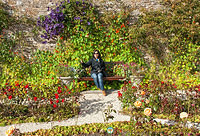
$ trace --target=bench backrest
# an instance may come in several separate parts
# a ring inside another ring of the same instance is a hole
[[[106,66],[105,71],[107,75],[107,76],[111,77],[116,76],[120,76],[125,77],[126,75],[126,74],[123,64],[125,63],[122,61],[119,61],[115,62],[105,62],[105,68]],[[88,76],[90,75],[91,67],[87,68],[86,67],[87,76]]]

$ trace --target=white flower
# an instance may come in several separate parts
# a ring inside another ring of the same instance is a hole
[[[185,118],[186,117],[187,119],[188,115],[186,112],[181,112],[180,114],[180,118]]]

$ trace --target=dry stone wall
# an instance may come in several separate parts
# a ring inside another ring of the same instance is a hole
[[[159,10],[165,8],[159,4],[161,0],[92,0],[91,2],[99,9],[100,13],[104,13],[106,11],[111,11],[118,12],[121,10],[120,7],[124,7],[126,9],[130,10],[132,15],[129,21],[131,25],[134,21],[137,21],[139,15],[142,14],[141,9],[152,10]],[[41,15],[46,15],[50,12],[46,10],[49,8],[47,7],[55,6],[57,2],[61,2],[61,0],[1,0],[6,6],[7,4],[7,9],[11,15],[14,15],[20,17],[25,16],[34,20],[35,20]],[[16,51],[17,49],[19,53],[21,49],[22,51],[27,57],[30,57],[31,52],[39,48],[39,49],[44,50],[53,50],[55,46],[54,42],[46,44],[42,44],[42,41],[39,35],[37,36],[34,35],[30,32],[34,29],[30,26],[28,26],[24,24],[20,25],[14,26],[7,32],[10,33],[20,31],[24,33],[30,33],[26,35],[26,39],[30,45],[29,47],[23,47],[23,42],[22,45],[17,46]],[[150,57],[148,54],[144,54],[146,55],[146,59],[150,59]]]

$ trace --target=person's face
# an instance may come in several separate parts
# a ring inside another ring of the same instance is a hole
[[[98,58],[99,54],[97,51],[94,53],[94,57],[97,58]]]

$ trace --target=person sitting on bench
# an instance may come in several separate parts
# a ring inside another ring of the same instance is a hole
[[[100,50],[94,50],[93,54],[93,58],[92,58],[86,63],[84,63],[81,59],[81,63],[83,67],[87,67],[91,66],[92,70],[91,71],[91,76],[93,79],[95,84],[102,92],[105,97],[106,95],[106,91],[104,90],[103,77],[106,76],[105,69],[105,64],[103,60],[101,59],[101,55],[99,51]]]

